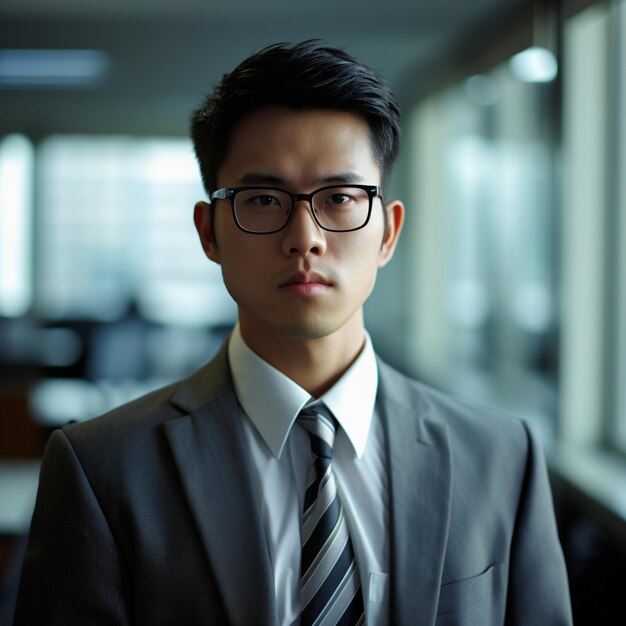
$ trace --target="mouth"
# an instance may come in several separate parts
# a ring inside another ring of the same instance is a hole
[[[318,284],[326,286],[330,286],[330,281],[320,274],[313,272],[298,272],[288,277],[282,284],[281,282],[280,287],[303,284]]]
[[[299,272],[292,275],[279,285],[282,290],[302,296],[311,297],[322,295],[328,291],[332,286],[331,281],[322,275],[314,272]]]

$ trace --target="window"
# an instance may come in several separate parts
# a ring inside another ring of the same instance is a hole
[[[234,307],[223,285],[218,267],[204,257],[192,221],[193,204],[205,196],[190,143],[181,139],[143,139],[126,137],[53,136],[42,141],[37,151],[38,167],[36,282],[36,312],[45,319],[93,319],[105,321],[120,317],[131,303],[139,308],[143,317],[156,322],[182,324],[219,324],[234,319]]]
[[[409,350],[413,372],[460,395],[532,418],[551,442],[557,431],[565,445],[609,448],[626,452],[626,146],[623,140],[626,128],[626,3],[598,2],[567,18],[562,25],[562,57],[557,81],[537,82],[524,81],[511,61],[467,79],[418,103],[411,122],[413,189],[407,225],[417,280],[412,295]]]
[[[32,219],[33,147],[27,138],[18,134],[8,136],[0,141],[0,316],[17,317],[27,313],[32,302],[32,279],[31,275],[32,241]]]
[[[626,313],[625,268],[626,222],[624,218],[626,165],[623,139],[625,98],[623,77],[626,60],[624,41],[626,14],[624,3],[597,3],[566,21],[564,36],[565,69],[564,84],[564,146],[563,333],[562,420],[565,440],[573,444],[603,444],[626,451],[626,401],[624,387],[626,371]]]
[[[412,264],[418,275],[412,304],[411,337],[412,369],[420,376],[471,399],[530,417],[544,427],[556,413],[558,309],[558,280],[554,260],[558,253],[555,162],[555,132],[553,123],[554,83],[522,80],[511,63],[505,63],[482,75],[477,75],[419,104],[412,121],[413,169],[417,174],[411,195],[417,216],[407,225],[415,254]]]

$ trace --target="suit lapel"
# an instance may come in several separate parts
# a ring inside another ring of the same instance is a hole
[[[202,371],[176,394],[175,402],[180,405],[197,404],[203,394],[216,394],[215,381],[221,382],[219,393],[189,414],[164,424],[165,430],[188,501],[231,623],[276,624],[275,593],[271,565],[260,511],[258,505],[235,394],[223,372],[227,371],[225,356],[223,352],[207,371]]]
[[[436,614],[449,526],[451,477],[450,458],[447,435],[444,425],[428,418],[428,406],[419,406],[419,395],[405,391],[406,398],[396,399],[404,393],[397,394],[398,384],[407,385],[400,379],[394,383],[389,378],[394,375],[383,365],[381,371],[381,415],[385,425],[387,437],[390,483],[391,561],[391,593],[390,597],[391,623],[434,624]]]

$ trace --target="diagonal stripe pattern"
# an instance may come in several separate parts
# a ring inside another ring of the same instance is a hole
[[[303,410],[298,417],[298,422],[309,434],[313,459],[313,465],[305,492],[302,533],[301,590],[301,626],[357,625],[364,624],[363,600],[358,569],[345,515],[338,495],[336,482],[331,464],[336,425],[335,420],[320,403]]]

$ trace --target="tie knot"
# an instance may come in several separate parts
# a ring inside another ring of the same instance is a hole
[[[298,417],[298,423],[309,433],[312,452],[318,457],[331,459],[336,431],[336,420],[325,407],[319,405],[315,405],[301,411]]]

